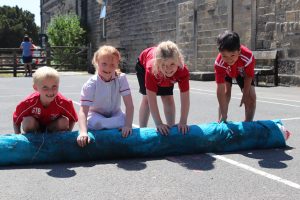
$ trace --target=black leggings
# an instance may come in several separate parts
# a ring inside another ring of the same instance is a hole
[[[145,69],[142,64],[138,60],[135,67],[136,73],[140,88],[139,91],[141,94],[146,95],[145,78],[145,73],[146,75]],[[174,85],[173,85],[169,87],[162,87],[158,86],[157,96],[162,96],[173,95],[173,93]]]
[[[244,77],[243,77],[239,75],[236,77],[236,81],[242,91],[243,87],[244,89]],[[232,86],[232,78],[228,76],[226,76],[225,79],[225,81],[230,83]],[[252,80],[251,85],[254,86],[254,80]]]

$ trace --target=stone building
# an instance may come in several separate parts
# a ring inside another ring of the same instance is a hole
[[[241,42],[253,50],[279,50],[279,71],[281,84],[300,85],[300,0],[294,0],[173,0],[102,0],[106,5],[106,17],[100,19],[100,13],[104,6],[100,6],[96,0],[41,0],[42,16],[42,27],[46,27],[51,16],[58,13],[74,12],[79,15],[89,29],[89,39],[94,49],[103,44],[111,44],[121,49],[122,53],[126,56],[129,70],[133,71],[136,60],[141,50],[164,40],[171,40],[176,42],[182,50],[187,64],[194,75],[199,74],[203,75],[212,73],[214,60],[217,54],[216,41],[218,34],[228,29],[238,32],[241,38]]]
[[[86,18],[87,11],[86,7],[87,5],[87,1],[83,0],[55,0],[40,0],[41,10],[41,29],[42,33],[46,32],[47,27],[50,22],[52,16],[69,13],[74,13],[80,16],[81,20],[86,23],[87,17]],[[94,3],[95,3],[96,6],[96,0]]]

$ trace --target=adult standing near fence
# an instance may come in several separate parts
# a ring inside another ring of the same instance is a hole
[[[29,76],[30,78],[32,75],[32,54],[31,50],[34,48],[36,48],[35,45],[32,44],[28,35],[25,35],[23,39],[23,41],[20,46],[20,47],[22,50],[22,59],[24,64],[25,76],[25,77]]]

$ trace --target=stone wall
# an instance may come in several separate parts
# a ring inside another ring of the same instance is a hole
[[[107,30],[109,29],[108,24],[116,23],[117,17],[118,19],[118,24],[112,25],[116,31],[107,32],[107,41],[119,43],[120,47],[124,48],[127,54],[129,66],[131,67],[132,71],[137,58],[140,52],[146,48],[155,45],[161,41],[168,40],[176,41],[176,6],[181,1],[169,0],[162,1],[158,0],[146,0],[148,1],[134,0],[128,1],[122,0],[118,1],[112,1],[112,12],[118,13],[118,17],[115,13],[114,20],[109,21],[109,16],[107,20]],[[118,26],[119,30],[116,30]],[[120,34],[116,34],[117,31]]]
[[[240,0],[238,1],[234,1],[233,6],[233,12],[232,21],[233,25],[232,26],[232,30],[236,31],[239,35],[241,40],[241,44],[245,45],[246,46],[250,49],[256,49],[252,45],[251,43],[253,35],[250,34],[252,34],[251,30],[252,26],[252,20],[251,16],[254,11],[251,4],[254,3],[250,0]]]
[[[195,0],[108,0],[106,20],[99,19],[100,7],[96,1],[88,1],[87,10],[87,24],[89,28],[89,37],[94,50],[100,45],[105,44],[110,44],[120,48],[122,54],[126,54],[128,71],[134,71],[134,66],[139,53],[145,48],[156,44],[164,40],[171,40],[176,42],[182,50],[187,64],[192,72],[213,72],[214,60],[217,54],[216,41],[217,35],[227,29],[232,29],[240,34],[241,42],[253,50],[264,50],[277,49],[279,52],[279,65],[280,81],[284,81],[290,79],[286,77],[293,77],[298,80],[300,76],[300,0],[295,0]],[[58,2],[64,2],[64,9],[67,11],[75,7],[70,4],[77,4],[77,11],[82,0],[70,1],[72,0],[48,0],[45,6],[51,14],[56,9],[62,9],[62,6],[57,6]],[[296,81],[289,81],[292,85]]]
[[[44,32],[46,32],[47,27],[50,22],[51,18],[52,18],[57,15],[64,14],[72,12],[80,15],[79,8],[78,0],[77,1],[71,0],[43,0],[42,3],[42,10],[41,8],[42,19],[41,23],[42,23],[41,27]]]
[[[178,4],[177,9],[177,13],[176,20],[177,18],[176,27],[176,41],[184,56],[185,62],[191,71],[195,71],[196,69],[196,39],[195,35],[196,33],[196,29],[195,25],[196,17],[194,10],[194,5],[193,1],[190,1]]]
[[[88,1],[87,8],[87,23],[88,31],[89,35],[88,36],[89,40],[92,45],[93,50],[95,50],[99,44],[100,44],[103,39],[102,26],[101,20],[99,18],[100,9],[101,9],[100,5],[95,1]]]
[[[300,84],[300,81],[297,83],[296,79],[299,79],[300,71],[300,1],[290,0],[258,0],[257,3],[257,26],[256,45],[256,49],[275,49],[279,50],[279,73],[282,74],[280,81],[288,80],[292,84]],[[290,79],[285,75],[293,76],[295,80],[290,81]]]
[[[197,0],[197,5],[196,9],[197,13],[197,33],[196,37],[197,43],[197,54],[196,71],[210,71],[210,72],[214,71],[213,67],[214,65],[214,61],[217,55],[216,43],[216,39],[219,34],[228,28],[228,9],[227,0],[218,0],[220,1],[212,0],[207,0],[205,1],[201,0]]]

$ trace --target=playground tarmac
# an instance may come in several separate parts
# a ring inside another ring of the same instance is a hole
[[[211,153],[147,159],[146,158],[72,163],[62,163],[0,167],[0,199],[136,199],[253,199],[257,200],[268,199],[289,200],[300,199],[300,151],[298,147],[300,143],[300,87],[278,87],[257,87],[257,106],[255,120],[281,119],[284,125],[292,134],[287,143],[287,148],[281,149],[274,149],[243,151],[230,153],[216,154]],[[32,86],[32,78],[17,77],[15,78],[0,78],[0,103],[1,107],[0,124],[0,134],[13,133],[12,120],[12,114],[17,104],[33,91]],[[192,124],[202,124],[216,121],[218,104],[215,92],[216,88],[215,82],[190,81],[191,104],[188,122]],[[60,93],[73,100],[76,110],[79,111],[79,103],[80,91],[83,84],[91,75],[85,74],[67,74],[61,73]],[[242,121],[244,117],[244,108],[239,107],[241,93],[237,85],[233,85],[232,96],[228,115],[230,121]],[[127,74],[135,106],[134,125],[138,126],[138,112],[141,96],[138,92],[139,87],[135,75]],[[177,111],[176,119],[178,122],[180,107],[179,92],[176,86],[174,94]],[[150,117],[149,126],[154,127],[153,121]],[[158,100],[160,109],[162,103]],[[78,130],[77,124],[73,130]]]

